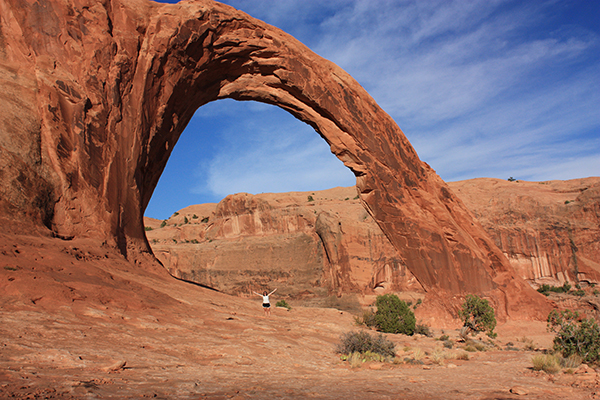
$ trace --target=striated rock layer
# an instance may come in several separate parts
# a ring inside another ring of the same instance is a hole
[[[519,275],[524,279],[536,284],[545,283],[560,286],[566,281],[571,283],[600,284],[600,178],[594,177],[564,181],[529,182],[519,181],[512,182],[495,179],[478,179],[449,183],[449,185],[464,202],[494,239],[497,245],[505,254]]]
[[[430,167],[420,161],[401,130],[353,78],[338,67],[316,55],[291,36],[230,7],[209,0],[184,1],[172,6],[141,0],[0,0],[0,156],[2,193],[0,211],[13,227],[28,223],[49,228],[58,238],[92,237],[117,247],[128,259],[143,262],[150,249],[143,230],[143,213],[174,145],[198,106],[220,99],[254,100],[277,105],[310,125],[327,141],[332,151],[355,173],[360,200],[397,250],[403,262],[432,298],[453,310],[453,305],[465,293],[476,292],[491,298],[502,317],[543,317],[550,306],[516,275],[510,263],[460,201]]]
[[[279,294],[294,297],[348,293],[358,293],[364,296],[388,292],[403,292],[405,296],[420,296],[424,291],[382,231],[357,200],[355,187],[321,191],[255,195],[241,194],[229,196],[218,204],[208,204],[186,207],[164,222],[146,218],[147,235],[155,254],[172,275],[233,294],[248,294],[253,288],[268,284],[281,287]],[[600,190],[600,178],[590,178],[567,181],[517,182],[482,178],[448,184],[471,210],[500,247],[521,277],[535,287],[544,283],[560,286],[567,280],[572,284],[600,284]]]
[[[424,290],[403,262],[401,256],[358,200],[355,187],[309,192],[249,195],[244,193],[229,196],[217,204],[206,204],[186,207],[164,221],[145,218],[147,236],[155,254],[172,275],[228,293],[245,295],[260,287],[279,287],[278,295],[299,298],[356,293],[364,295],[387,292],[409,292],[422,297]]]

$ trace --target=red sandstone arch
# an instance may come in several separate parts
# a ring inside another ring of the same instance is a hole
[[[357,82],[336,65],[316,55],[291,36],[230,7],[207,0],[192,0],[173,5],[161,5],[144,0],[43,0],[0,0],[2,88],[20,92],[20,97],[2,99],[9,112],[0,118],[3,125],[1,162],[21,178],[2,174],[2,184],[10,186],[1,203],[4,214],[23,219],[35,215],[59,236],[95,236],[117,246],[131,259],[149,250],[142,224],[143,213],[177,139],[198,107],[217,99],[255,100],[279,106],[310,125],[329,143],[332,152],[355,173],[361,201],[405,259],[410,270],[427,291],[445,297],[477,292],[493,298],[502,313],[516,316],[539,315],[535,309],[519,309],[520,300],[532,305],[543,314],[547,306],[514,272],[506,259],[454,194],[427,164],[422,163],[400,129]],[[30,197],[38,199],[32,207]]]

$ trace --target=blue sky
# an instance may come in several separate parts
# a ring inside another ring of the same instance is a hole
[[[481,177],[509,178],[537,181],[600,176],[600,1],[417,0],[413,1],[337,0],[228,0],[223,2],[290,33],[318,54],[336,63],[352,75],[395,120],[411,142],[422,160],[431,165],[444,180],[453,181]],[[187,205],[219,201],[228,194],[318,190],[355,184],[354,176],[329,150],[328,145],[309,127],[278,108],[258,103],[223,100],[206,105],[198,110],[177,144],[146,211],[146,216],[163,219]]]

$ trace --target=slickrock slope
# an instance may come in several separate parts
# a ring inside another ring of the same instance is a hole
[[[388,237],[407,266],[432,299],[436,312],[454,312],[463,294],[475,292],[490,298],[502,317],[543,318],[549,309],[548,303],[519,278],[508,261],[460,201],[430,167],[421,161],[400,129],[355,80],[337,66],[316,55],[291,36],[230,7],[207,0],[189,0],[171,6],[144,0],[0,0],[0,167],[0,213],[13,227],[32,222],[65,239],[89,237],[117,248],[143,271],[150,249],[144,234],[143,213],[176,141],[197,108],[216,99],[255,100],[279,106],[316,129],[337,156],[355,173],[360,201]]]
[[[239,194],[229,196],[218,204],[207,204],[187,207],[165,221],[146,219],[147,235],[155,254],[172,275],[211,287],[230,294],[248,294],[264,286],[279,288],[279,295],[297,298],[355,293],[363,295],[386,292],[412,292],[422,297],[424,291],[403,262],[401,257],[358,200],[355,186],[321,191],[255,195]]]
[[[496,244],[505,254],[521,277],[527,280],[560,286],[567,280],[572,283],[580,282],[600,284],[600,177],[563,181],[530,182],[520,181],[511,182],[497,179],[477,179],[449,183],[450,188],[456,193],[495,240]]]

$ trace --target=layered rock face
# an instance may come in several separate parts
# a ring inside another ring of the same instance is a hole
[[[366,296],[388,292],[403,292],[405,296],[422,295],[424,291],[380,228],[359,203],[356,197],[356,188],[333,188],[326,191],[256,195],[240,194],[229,196],[218,204],[206,204],[185,208],[166,221],[146,219],[147,235],[155,254],[172,275],[233,294],[246,294],[263,285],[276,285],[283,289],[280,294],[292,297],[349,293],[358,293]],[[508,258],[519,275],[533,286],[545,283],[560,286],[566,281],[572,284],[600,284],[600,189],[600,178],[590,178],[567,181],[515,182],[482,178],[448,184],[469,207]]]
[[[207,0],[185,1],[172,6],[141,0],[0,0],[0,91],[3,112],[0,116],[1,211],[4,219],[12,221],[12,226],[33,222],[37,226],[45,226],[60,238],[93,237],[118,248],[129,259],[142,263],[150,250],[143,231],[143,213],[174,145],[198,106],[220,99],[254,100],[277,105],[315,128],[336,155],[355,173],[360,201],[398,251],[402,261],[432,298],[436,297],[451,312],[462,294],[475,292],[489,297],[505,317],[544,317],[549,306],[517,276],[509,262],[460,201],[432,169],[420,161],[401,130],[356,81],[337,66],[317,56],[291,36],[230,7]]]
[[[449,185],[464,202],[494,239],[497,245],[506,255],[517,272],[522,278],[537,284],[545,283],[560,286],[566,281],[576,283],[600,284],[600,178],[586,178],[566,181],[529,182],[517,181],[512,182],[495,179],[478,179],[449,183]]]
[[[297,298],[357,293],[364,295],[388,292],[408,292],[422,296],[424,290],[403,262],[402,258],[358,200],[355,187],[312,192],[255,195],[239,194],[229,196],[218,204],[209,204],[187,207],[165,221],[145,219],[148,238],[155,254],[172,275],[232,294],[246,294],[263,287],[279,287],[278,295]]]

